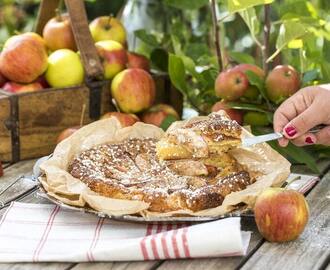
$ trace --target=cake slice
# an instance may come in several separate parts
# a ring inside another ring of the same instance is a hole
[[[157,143],[156,148],[158,158],[162,160],[194,159],[205,159],[215,155],[220,155],[227,152],[231,149],[241,144],[241,127],[237,122],[232,120],[224,113],[219,112],[217,113],[213,113],[203,119],[196,119],[196,121],[190,121],[179,127],[178,128],[170,129],[161,140]]]

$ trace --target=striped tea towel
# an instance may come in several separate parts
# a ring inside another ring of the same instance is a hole
[[[236,256],[245,255],[250,241],[250,232],[240,231],[240,217],[234,217],[196,225],[180,224],[141,224],[120,222],[77,211],[60,208],[59,206],[42,204],[31,204],[14,202],[9,207],[0,222],[0,262],[36,262],[57,261],[74,262],[97,261],[129,261],[186,258],[205,257]]]

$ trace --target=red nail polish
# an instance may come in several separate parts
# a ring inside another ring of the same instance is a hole
[[[287,135],[291,137],[295,135],[297,132],[295,128],[291,126],[289,126],[285,128],[285,131]]]
[[[307,137],[305,140],[305,142],[309,144],[313,144],[314,142],[312,138],[311,137]]]

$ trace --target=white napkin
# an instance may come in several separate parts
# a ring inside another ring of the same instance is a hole
[[[64,209],[54,205],[20,203],[15,201],[9,207],[0,222],[0,262],[34,262],[57,261],[74,262],[97,261],[129,261],[186,258],[232,256],[241,256],[246,254],[250,239],[250,232],[240,231],[240,218],[234,217],[196,225],[182,224],[143,224],[119,222],[91,214]]]

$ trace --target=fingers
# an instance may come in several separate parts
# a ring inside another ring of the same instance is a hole
[[[298,146],[302,146],[315,144],[330,145],[330,126],[327,126],[320,131],[316,133],[311,133],[309,132],[302,135],[290,141],[294,144]]]
[[[290,121],[291,122],[287,123],[283,129],[285,137],[289,139],[293,139],[297,138],[301,136],[317,125],[322,123],[322,121],[319,116],[319,108],[313,104],[312,105]]]

